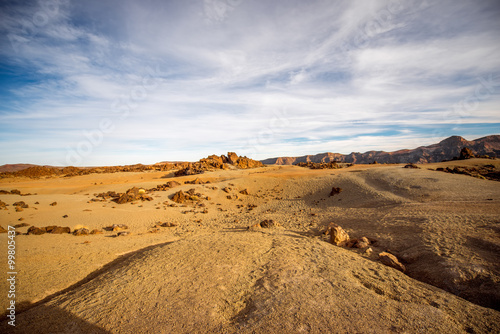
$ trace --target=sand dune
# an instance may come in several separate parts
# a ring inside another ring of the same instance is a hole
[[[360,165],[338,170],[313,170],[292,166],[220,171],[199,175],[210,184],[182,184],[196,177],[163,178],[164,172],[100,174],[38,180],[3,179],[0,188],[38,194],[29,196],[0,195],[0,200],[9,204],[23,199],[30,207],[18,213],[10,206],[0,212],[2,225],[24,222],[37,226],[57,225],[74,227],[80,224],[96,230],[114,224],[127,224],[131,235],[115,238],[117,232],[106,231],[102,234],[79,237],[71,235],[20,235],[16,237],[18,257],[18,310],[16,331],[20,333],[107,333],[169,333],[302,332],[307,333],[346,332],[467,332],[484,333],[500,331],[499,254],[500,186],[498,182],[429,170],[444,166],[494,164],[500,169],[499,160],[473,160],[424,165],[422,169],[405,169],[400,165]],[[170,180],[177,180],[182,185],[167,190],[148,193],[154,201],[121,204],[92,201],[97,193],[109,191],[123,192],[134,186],[149,189]],[[374,241],[371,255],[360,249],[347,249],[331,245],[322,233],[331,221],[340,225],[353,237],[365,236]],[[170,198],[176,191],[193,189],[211,199],[174,206]],[[405,274],[379,263],[378,253],[388,250],[399,257],[407,269]],[[245,228],[269,218],[280,224],[280,228],[249,231]],[[172,222],[176,227],[155,227],[155,222]],[[339,195],[328,196],[333,186],[344,189]],[[8,289],[3,278],[2,291]],[[3,329],[13,330],[4,322]],[[246,188],[249,195],[240,194]]]

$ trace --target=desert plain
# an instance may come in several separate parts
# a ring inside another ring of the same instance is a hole
[[[403,164],[355,165],[347,168],[315,170],[296,166],[268,166],[260,168],[219,170],[196,175],[175,177],[172,171],[126,172],[32,179],[22,177],[0,179],[0,189],[21,191],[32,195],[2,194],[0,200],[10,205],[0,211],[0,225],[4,228],[24,223],[28,226],[16,228],[16,327],[9,326],[3,315],[0,331],[16,333],[500,333],[500,182],[438,171],[439,167],[495,165],[500,170],[500,160],[471,159],[421,165],[417,168],[404,168]],[[367,238],[370,246],[361,248],[336,246],[329,241],[328,226],[332,222],[343,228],[352,239]],[[153,200],[119,203],[96,195],[110,191],[123,193],[134,187],[144,190]],[[70,227],[71,232],[83,227],[100,233],[76,236],[71,233],[26,235],[30,227],[53,226]],[[5,313],[9,303],[6,265],[2,265],[0,306]],[[378,257],[383,251],[393,254],[404,267],[404,272],[383,264]],[[6,264],[8,233],[0,235],[0,262]],[[171,200],[181,190],[190,196],[181,204]],[[174,180],[178,185],[157,191],[148,190]],[[16,212],[12,204],[23,200],[28,207]],[[332,195],[333,187],[343,190]]]

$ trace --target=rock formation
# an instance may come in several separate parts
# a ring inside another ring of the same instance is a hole
[[[313,155],[309,155],[298,157],[281,157],[262,160],[263,164],[292,165],[314,163],[322,164],[333,162],[351,163],[360,164],[369,164],[375,161],[379,163],[424,163],[439,162],[452,159],[459,156],[462,149],[466,146],[474,156],[479,156],[500,157],[500,135],[492,135],[470,141],[458,136],[453,136],[443,140],[439,143],[427,146],[423,146],[413,149],[404,149],[392,152],[378,151],[369,151],[364,153],[354,152],[349,154],[331,153],[330,152]]]

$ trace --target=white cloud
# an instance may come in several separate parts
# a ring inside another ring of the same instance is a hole
[[[29,79],[8,89],[15,102],[1,110],[0,119],[5,129],[17,129],[27,140],[0,138],[12,144],[24,145],[41,136],[45,145],[57,151],[58,141],[74,145],[85,139],[81,132],[96,130],[101,119],[110,118],[116,129],[80,163],[97,164],[107,156],[119,163],[128,162],[126,153],[112,154],[113,149],[126,145],[131,154],[149,160],[175,160],[184,157],[199,158],[201,152],[241,148],[264,158],[287,151],[290,155],[337,150],[392,149],[392,142],[411,146],[418,141],[428,142],[430,137],[418,132],[419,127],[482,123],[500,123],[498,112],[500,85],[484,88],[479,80],[492,74],[495,85],[500,73],[498,30],[489,4],[464,3],[459,6],[451,2],[347,1],[280,2],[215,0],[192,2],[179,1],[142,3],[130,1],[113,3],[114,11],[105,10],[101,2],[70,3],[60,2],[51,10],[38,6],[16,7],[2,17],[5,36],[14,36],[14,46],[4,37],[0,54],[22,76],[30,75]],[[26,161],[28,149],[2,155],[6,162]],[[34,13],[44,13],[47,19],[37,26],[32,23]],[[397,126],[400,134],[380,135]],[[66,148],[59,148],[59,156],[66,154]],[[257,142],[259,149],[248,148]],[[172,156],[156,156],[155,152]]]

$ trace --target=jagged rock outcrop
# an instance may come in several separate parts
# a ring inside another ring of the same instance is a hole
[[[206,171],[211,171],[221,169],[225,169],[229,168],[229,165],[242,169],[263,167],[265,165],[261,162],[245,157],[239,157],[236,153],[232,152],[228,152],[227,156],[223,155],[219,156],[213,155],[203,159],[201,159],[197,162],[191,163],[186,167],[175,172],[175,176],[182,176],[200,174]]]

